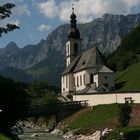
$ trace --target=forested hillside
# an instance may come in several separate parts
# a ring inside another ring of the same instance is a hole
[[[115,81],[117,90],[126,91],[140,91],[140,54],[140,25],[137,27],[130,33],[123,38],[120,45],[116,51],[110,55],[108,57],[108,64],[112,69],[116,71],[116,79]]]
[[[111,68],[115,70],[120,71],[125,69],[129,66],[135,63],[140,62],[140,25],[137,27],[130,33],[123,38],[120,45],[117,50],[110,55],[108,57],[108,63]]]

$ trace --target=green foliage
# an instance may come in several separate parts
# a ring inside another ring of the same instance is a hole
[[[116,140],[120,140],[121,138],[120,133],[123,133],[125,138],[128,140],[139,140],[140,138],[140,127],[120,127],[122,128],[118,128],[113,131],[107,138],[107,140],[114,140],[112,139]]]
[[[139,60],[140,48],[140,38],[139,40],[140,34],[140,25],[137,27],[130,33],[123,38],[120,45],[117,50],[118,51],[115,51],[112,55],[111,53],[108,57],[108,63],[111,68],[115,70],[119,70],[120,71],[125,69],[132,64],[139,62],[140,58]]]
[[[2,20],[8,17],[10,17],[11,13],[11,10],[14,6],[15,8],[15,5],[11,3],[7,3],[1,6],[0,7],[0,20]],[[12,31],[16,29],[19,29],[19,27],[14,24],[9,24],[9,23],[5,26],[7,27],[0,27],[0,35],[1,37],[3,33],[8,33],[6,32]]]
[[[35,81],[32,83],[31,84],[28,89],[29,94],[34,97],[40,98],[44,96],[46,94],[53,91],[54,92],[58,93],[59,91],[59,89],[53,86],[49,86],[47,82],[48,81]]]
[[[132,108],[131,104],[130,104],[126,102],[125,104],[121,104],[120,106],[119,119],[120,126],[126,127],[128,124],[130,119],[130,115]]]
[[[28,92],[31,98],[31,105],[36,105],[47,104],[47,102],[53,102],[53,100],[56,101],[57,94],[59,91],[59,89],[53,86],[48,86],[47,82],[45,81],[36,81],[32,83],[28,88]]]
[[[11,140],[11,139],[1,134],[0,135],[0,140]]]
[[[44,97],[44,100],[45,104],[52,105],[58,103],[59,101],[56,94],[54,93],[48,93],[50,94],[46,94]]]
[[[24,118],[25,117],[28,110],[29,104],[28,95],[27,95],[25,90],[26,86],[25,84],[18,83],[13,81],[13,80],[5,78],[0,76],[0,109],[3,110],[0,114],[0,131],[6,132],[8,130],[20,119]]]

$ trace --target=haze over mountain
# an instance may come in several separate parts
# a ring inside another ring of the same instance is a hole
[[[5,48],[0,49],[0,70],[4,72],[7,68],[11,67],[17,70],[18,69],[22,70],[32,77],[29,81],[32,79],[47,79],[49,84],[59,85],[60,81],[60,75],[64,68],[65,64],[65,44],[68,39],[67,38],[67,33],[69,28],[69,24],[64,24],[55,29],[52,33],[49,34],[46,40],[41,40],[38,44],[34,45],[28,45],[21,49],[19,49],[17,45],[13,42],[9,43]],[[125,16],[121,15],[104,14],[102,18],[95,19],[94,21],[87,23],[78,25],[81,35],[82,40],[83,38],[83,50],[87,49],[91,47],[96,46],[100,49],[100,51],[106,55],[116,50],[120,43],[122,37],[123,37],[127,34],[135,27],[140,24],[140,14],[130,15]],[[10,72],[9,70],[8,73],[8,77],[10,77]],[[7,76],[6,72],[4,75]],[[13,75],[12,71],[11,75]]]

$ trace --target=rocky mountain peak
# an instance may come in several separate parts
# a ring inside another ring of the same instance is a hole
[[[5,50],[16,51],[14,50],[19,50],[19,48],[16,43],[12,41],[13,42],[8,43],[8,44],[5,48]]]
[[[42,72],[45,74],[46,72],[46,77],[49,77],[48,75],[49,71],[51,76],[52,75],[49,80],[49,82],[52,77],[55,79],[57,73],[57,77],[60,77],[60,71],[64,65],[65,51],[65,44],[68,40],[68,31],[70,27],[70,25],[69,24],[65,24],[58,27],[52,32],[47,36],[46,40],[41,40],[38,44],[32,45],[28,45],[21,49],[19,49],[17,45],[13,42],[9,43],[5,48],[1,49],[0,50],[0,65],[12,66],[13,67],[24,70],[31,69],[33,69],[28,72],[33,73],[35,73],[35,79],[40,77],[45,78],[44,74],[38,74],[38,72]],[[102,18],[95,19],[94,21],[87,23],[78,25],[78,28],[80,32],[81,37],[83,41],[83,50],[90,48],[96,45],[102,53],[107,54],[111,53],[116,50],[120,43],[122,38],[127,34],[135,27],[140,24],[140,14],[128,15],[122,15],[104,14]],[[58,69],[58,66],[60,66],[60,69]],[[51,73],[54,72],[54,74]],[[57,70],[55,71],[52,70]]]

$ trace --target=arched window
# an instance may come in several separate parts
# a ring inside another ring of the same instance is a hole
[[[77,75],[77,87],[79,87],[79,77]]]
[[[90,74],[90,83],[93,83],[93,74]]]
[[[74,43],[74,54],[77,55],[78,51],[78,44],[76,43]]]
[[[85,86],[85,73],[83,76],[83,82]]]
[[[82,84],[82,76],[80,74],[80,87]]]

